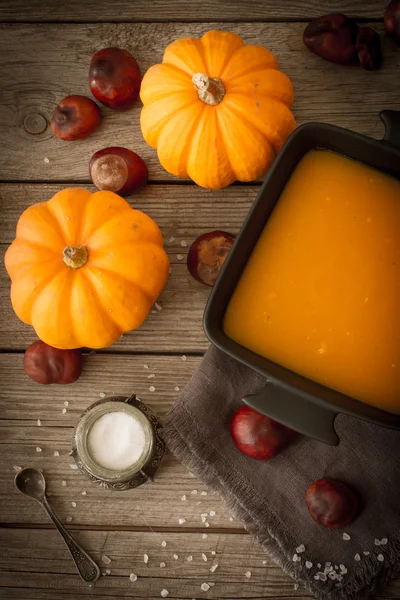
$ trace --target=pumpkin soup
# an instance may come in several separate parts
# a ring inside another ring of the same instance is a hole
[[[355,161],[326,150],[312,150],[300,161],[284,190],[256,246],[231,299],[224,320],[224,330],[229,337],[255,352],[306,377],[364,402],[392,412],[400,413],[400,181]]]

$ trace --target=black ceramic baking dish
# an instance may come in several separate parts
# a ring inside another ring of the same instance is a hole
[[[247,217],[209,298],[204,317],[204,329],[211,342],[226,353],[264,375],[268,383],[257,394],[245,397],[244,401],[256,410],[300,432],[332,445],[337,445],[339,440],[334,428],[334,421],[338,413],[346,413],[388,428],[400,429],[400,416],[372,407],[301,376],[245,348],[228,337],[223,330],[223,318],[229,301],[255,245],[269,217],[296,165],[308,151],[318,148],[331,150],[371,166],[400,179],[400,111],[383,111],[380,116],[386,126],[383,140],[375,140],[348,130],[321,123],[311,123],[300,126],[289,138],[270,171]]]

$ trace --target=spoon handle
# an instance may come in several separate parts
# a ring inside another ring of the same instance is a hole
[[[97,564],[93,560],[73,538],[60,521],[48,502],[45,496],[41,503],[44,509],[60,533],[70,552],[80,575],[84,582],[89,583],[93,583],[100,577],[100,570]]]

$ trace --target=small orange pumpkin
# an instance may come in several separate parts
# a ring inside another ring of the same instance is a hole
[[[161,232],[155,222],[142,212],[132,209],[124,199],[109,191],[103,191],[92,194],[85,189],[65,189],[46,202],[37,203],[23,212],[17,225],[16,238],[7,251],[5,258],[6,267],[12,281],[11,290],[12,305],[18,317],[24,322],[33,326],[40,339],[55,348],[68,349],[83,347],[100,348],[112,344],[125,332],[140,326],[166,283],[169,271],[169,260],[164,250]]]
[[[157,149],[160,163],[168,172],[179,177],[190,178],[203,187],[215,189],[224,187],[236,180],[251,181],[260,176],[267,170],[296,124],[290,109],[294,97],[292,84],[287,76],[278,70],[277,61],[271,52],[260,46],[246,45],[237,34],[212,30],[199,39],[187,38],[178,39],[166,48],[162,63],[150,67],[142,81],[140,96],[144,106],[141,113],[141,129],[147,143]]]

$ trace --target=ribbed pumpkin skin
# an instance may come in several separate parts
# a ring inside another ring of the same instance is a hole
[[[5,264],[11,280],[11,301],[17,316],[24,322],[33,326],[39,338],[55,348],[70,349],[82,347],[99,348],[109,346],[124,333],[140,326],[166,283],[169,271],[169,260],[164,250],[161,232],[155,222],[142,212],[132,209],[124,199],[109,191],[103,191],[92,194],[84,189],[66,189],[56,194],[51,200],[33,205],[22,213],[17,226],[16,238],[6,252]],[[86,246],[88,254],[87,262],[79,268],[72,268],[63,261],[63,250],[67,247]]]
[[[289,78],[278,70],[277,62],[273,54],[261,46],[246,45],[237,34],[212,30],[205,34],[201,39],[187,38],[178,39],[166,48],[162,63],[150,67],[142,81],[140,96],[144,106],[141,113],[141,130],[147,143],[157,149],[160,163],[168,172],[179,177],[193,179],[197,184],[206,188],[216,189],[224,187],[235,181],[252,181],[267,171],[289,134],[295,129],[296,124],[290,109],[294,98],[293,87]],[[218,105],[210,106],[201,100],[191,78],[197,73],[202,73],[212,78],[220,79],[225,89],[225,95]]]

